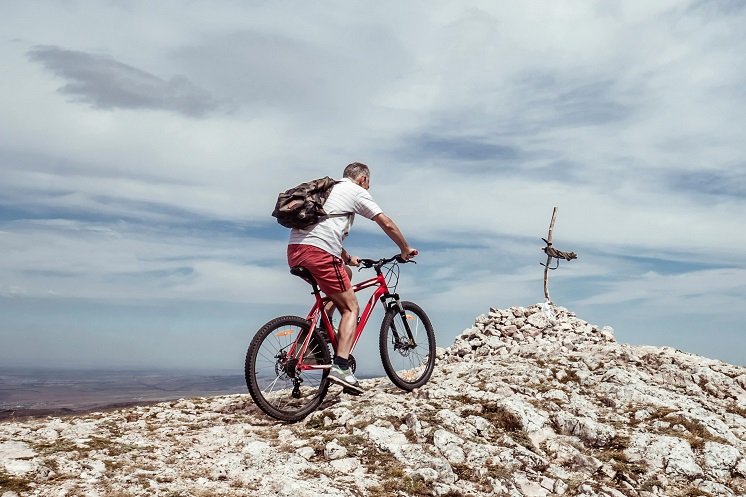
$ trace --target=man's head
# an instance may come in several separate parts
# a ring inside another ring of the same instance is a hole
[[[362,187],[368,189],[370,185],[370,174],[369,167],[362,163],[354,162],[346,166],[343,173],[343,177],[348,178]]]

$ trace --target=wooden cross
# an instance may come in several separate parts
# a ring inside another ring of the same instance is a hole
[[[544,292],[545,298],[548,303],[551,303],[548,288],[548,272],[551,268],[553,270],[559,268],[559,260],[561,259],[569,261],[577,258],[577,254],[573,252],[563,252],[556,249],[552,246],[552,237],[558,208],[554,207],[547,237],[546,239],[542,238],[542,239],[547,245],[542,249],[547,256],[547,260],[545,264],[540,264],[545,267],[544,272]],[[553,258],[557,260],[555,268],[550,267]]]

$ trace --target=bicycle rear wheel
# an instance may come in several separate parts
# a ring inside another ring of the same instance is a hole
[[[400,388],[409,391],[424,385],[429,379],[434,369],[436,350],[435,335],[429,318],[419,306],[409,301],[402,301],[404,317],[395,306],[386,312],[382,323],[379,340],[380,353],[383,366],[386,373],[394,384]],[[410,338],[404,323],[405,318],[411,334]]]
[[[297,421],[302,419],[319,406],[325,396],[328,386],[328,369],[313,369],[301,370],[297,368],[298,360],[288,356],[288,351],[295,342],[302,342],[309,331],[309,324],[307,320],[297,316],[283,316],[268,322],[255,335],[247,351],[245,363],[245,377],[248,389],[254,401],[260,409],[270,416],[283,421]],[[314,329],[302,363],[307,364],[327,365],[332,363],[328,345]]]

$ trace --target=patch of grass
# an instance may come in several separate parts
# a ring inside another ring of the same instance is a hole
[[[310,478],[318,478],[323,475],[328,476],[326,472],[323,471],[316,466],[314,466],[303,469],[302,474]]]
[[[616,433],[612,438],[606,445],[607,448],[611,450],[620,452],[630,447],[630,437],[624,434]]]
[[[688,432],[690,436],[682,436],[683,434],[672,429],[668,431],[671,435],[686,439],[695,450],[704,448],[705,442],[710,441],[716,442],[724,444],[728,444],[727,440],[712,434],[708,431],[706,427],[699,422],[687,419],[681,416],[670,416],[665,419],[673,425],[682,425]]]
[[[30,490],[29,481],[25,479],[14,476],[4,472],[5,471],[0,471],[0,488],[3,492],[8,491],[13,491],[17,493],[25,492]]]
[[[347,436],[338,436],[337,439],[339,445],[347,449],[349,454],[356,454],[361,455],[365,453],[365,449],[370,440],[361,435],[349,435]]]
[[[480,415],[489,421],[490,421],[495,428],[503,430],[507,432],[512,432],[521,431],[522,427],[520,420],[516,415],[500,406],[493,404],[488,404],[483,406],[483,411]]]
[[[76,444],[70,441],[62,439],[58,439],[57,441],[46,443],[35,443],[31,444],[34,450],[42,456],[54,454],[60,452],[65,452],[69,453],[81,450]]]
[[[489,464],[487,464],[488,476],[494,479],[501,480],[511,480],[515,472],[514,469],[508,466]]]
[[[106,485],[105,490],[105,495],[108,497],[134,497],[134,494],[120,490],[114,489],[109,485]]]
[[[656,486],[660,488],[661,484],[658,479],[654,477],[650,477],[643,481],[639,486],[638,491],[644,491],[653,492]]]
[[[659,419],[657,420],[662,420],[671,414],[672,414],[678,410],[671,408],[665,408],[661,407],[652,412],[649,419],[654,420]]]
[[[568,488],[567,490],[573,492],[571,491],[576,491],[581,485],[587,481],[585,477],[581,476],[576,476],[569,479],[571,480],[566,481]],[[571,494],[568,495],[572,495],[572,492]]]
[[[547,382],[541,382],[539,383],[531,383],[525,386],[530,389],[540,393],[545,393],[552,390],[556,389],[557,387],[551,383]],[[556,402],[556,398],[551,400]]]
[[[479,481],[480,479],[473,468],[465,464],[459,464],[455,463],[451,465],[454,472],[460,480],[465,480],[473,482]]]
[[[606,462],[614,461],[614,465],[619,464],[623,465],[627,463],[628,459],[623,451],[617,450],[605,450],[594,455],[600,460]],[[620,469],[613,468],[617,471]]]
[[[509,433],[510,438],[518,444],[533,452],[536,452],[536,449],[533,443],[529,438],[527,433],[521,430],[515,431]]]
[[[520,419],[515,414],[496,404],[492,403],[482,404],[482,410],[477,414],[489,421],[493,427],[508,434],[514,441],[532,451],[536,451],[534,445],[528,437],[527,433],[522,429],[522,425]],[[475,411],[465,410],[462,414],[465,416]]]
[[[328,426],[324,426],[324,420],[327,416],[333,421],[335,416],[331,412],[327,414],[323,412],[317,412],[312,415],[305,423],[305,427],[309,429],[316,430],[326,430],[331,429],[335,427],[333,423]]]
[[[712,494],[693,487],[689,487],[683,491],[684,492],[678,495],[681,497],[714,497]]]
[[[399,495],[403,495],[415,497],[422,496],[432,496],[433,493],[428,484],[421,478],[416,476],[402,475],[385,479],[382,483],[369,489],[369,496],[374,497],[389,497]]]
[[[726,409],[730,413],[739,415],[745,418],[746,418],[746,408],[741,407],[739,406],[734,402],[727,406]]]
[[[575,383],[580,384],[580,379],[578,375],[576,370],[571,370],[565,369],[564,371],[566,375],[561,379],[557,379],[560,383],[566,384],[570,382],[574,382]],[[552,371],[556,378],[557,372],[560,370],[552,368]]]
[[[118,456],[137,450],[141,450],[143,449],[130,445],[118,443],[108,438],[94,437],[84,444],[91,450],[105,451],[110,456]]]
[[[492,491],[489,479],[491,477],[495,477],[494,475],[501,471],[501,468],[494,468],[494,473],[491,473],[489,469],[482,475],[480,475],[477,468],[461,463],[463,464],[452,464],[452,468],[454,472],[458,477],[460,481],[467,481],[473,484],[478,491],[488,493]],[[491,468],[488,464],[487,468]]]

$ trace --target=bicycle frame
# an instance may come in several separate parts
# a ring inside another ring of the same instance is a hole
[[[352,286],[354,293],[372,287],[377,287],[369,299],[358,321],[350,352],[353,351],[374,309],[376,301],[380,300],[385,308],[387,299],[393,299],[398,302],[399,296],[389,292],[385,277],[378,268],[376,276]],[[319,318],[321,318],[323,325],[329,336],[333,349],[337,351],[337,337],[329,318],[324,310],[326,304],[331,301],[328,297],[322,297],[319,289],[315,288],[313,293],[316,301],[306,317],[310,324],[309,331],[313,331]],[[299,370],[320,369],[329,369],[331,365],[306,364],[302,361],[313,333],[307,333],[302,344],[295,340],[288,352],[289,356],[299,359],[297,366]],[[295,354],[299,345],[301,349]]]

